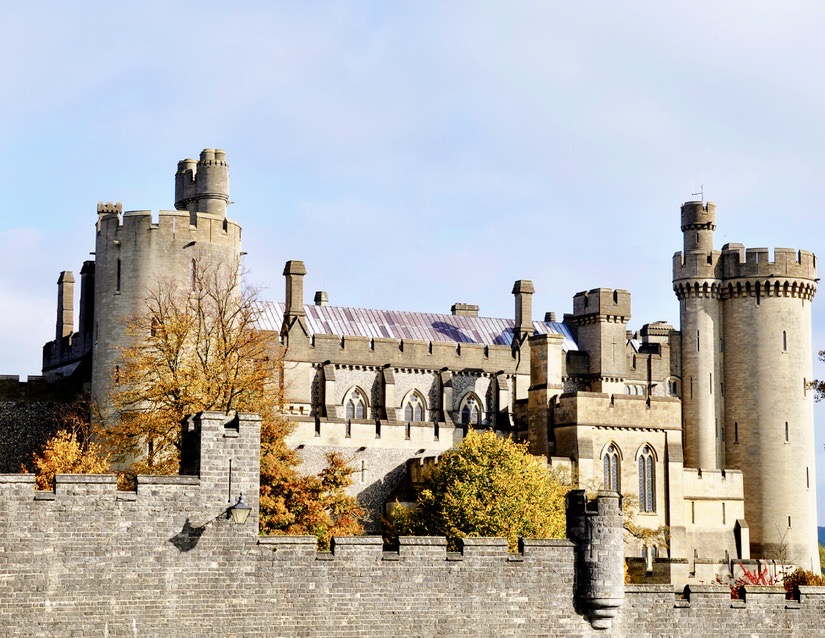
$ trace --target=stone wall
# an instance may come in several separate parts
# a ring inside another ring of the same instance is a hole
[[[748,588],[740,600],[732,600],[727,587],[688,587],[683,592],[657,585],[623,587],[617,576],[616,546],[621,537],[617,494],[602,494],[594,507],[582,502],[570,514],[588,519],[569,522],[575,540],[523,540],[520,553],[508,554],[505,539],[485,538],[465,539],[461,553],[449,553],[441,537],[401,538],[397,551],[384,551],[380,537],[337,538],[330,553],[317,553],[313,537],[257,537],[257,489],[259,420],[246,414],[230,421],[218,414],[202,414],[184,424],[184,455],[190,475],[171,477],[139,477],[137,492],[118,492],[114,477],[103,475],[58,475],[54,492],[36,492],[31,475],[1,475],[0,485],[0,636],[202,637],[349,636],[607,636],[619,638],[643,635],[744,636],[809,636],[820,632],[825,608],[825,588],[803,588],[799,601],[788,601],[777,588]],[[254,511],[249,521],[241,527],[225,519],[228,503],[241,489]],[[593,605],[606,596],[618,604],[610,628],[595,630]],[[232,488],[229,484],[229,458],[232,462]],[[606,561],[593,560],[604,552]]]

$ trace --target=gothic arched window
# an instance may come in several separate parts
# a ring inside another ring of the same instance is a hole
[[[354,419],[365,419],[367,403],[366,398],[362,391],[358,388],[353,388],[347,395],[344,402],[347,422]]]
[[[474,395],[469,395],[463,400],[460,412],[461,424],[465,426],[470,425],[478,425],[481,421],[481,411],[479,401]]]
[[[419,422],[424,421],[424,401],[420,394],[416,392],[411,392],[408,396],[404,403],[404,421],[408,423],[411,422]]]
[[[603,456],[604,474],[604,486],[606,490],[620,491],[620,462],[618,449],[614,444],[610,444],[605,451]]]
[[[655,461],[651,449],[646,445],[639,456],[638,462],[639,466],[639,508],[641,512],[655,512]]]

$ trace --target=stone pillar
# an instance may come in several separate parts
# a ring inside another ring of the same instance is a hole
[[[584,490],[574,490],[567,494],[567,536],[576,545],[576,589],[575,594],[578,605],[589,619],[593,629],[608,630],[624,601],[624,567],[623,526],[620,495],[615,492],[600,491],[595,501],[589,503]]]

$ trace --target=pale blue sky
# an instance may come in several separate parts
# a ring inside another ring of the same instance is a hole
[[[808,248],[824,255],[822,206],[825,162],[825,85],[817,70],[825,58],[825,5],[814,2],[386,3],[7,3],[0,3],[0,192],[0,269],[0,329],[6,336],[0,357],[0,374],[38,374],[41,345],[54,335],[56,277],[63,268],[77,271],[93,246],[96,201],[119,200],[126,209],[172,209],[175,163],[207,146],[226,148],[231,169],[232,216],[242,222],[249,266],[270,297],[282,296],[281,270],[286,259],[303,259],[308,266],[307,293],[325,288],[333,304],[447,312],[454,301],[477,303],[485,315],[512,316],[512,281],[528,277],[536,283],[535,314],[569,312],[574,292],[599,286],[628,288],[633,294],[633,329],[658,318],[677,323],[679,309],[671,289],[671,254],[680,249],[679,208],[704,181],[706,197],[717,203],[717,243]],[[822,446],[823,410],[818,409],[820,520],[825,520],[825,455]],[[825,348],[825,302],[814,303],[814,342]]]

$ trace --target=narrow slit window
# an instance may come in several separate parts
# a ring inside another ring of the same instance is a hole
[[[783,352],[787,352],[787,335],[786,331],[783,330]]]
[[[786,420],[785,425],[785,443],[789,443],[789,424]]]
[[[697,329],[696,336],[697,351],[700,351],[700,331],[698,330]]]
[[[739,444],[739,433],[738,422],[735,422],[734,427],[734,442],[735,444]]]
[[[116,261],[116,292],[120,292],[121,290],[122,267],[122,263],[120,257]]]

